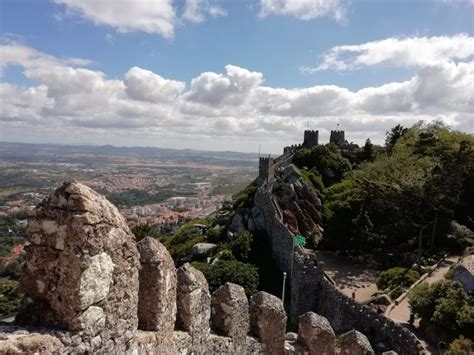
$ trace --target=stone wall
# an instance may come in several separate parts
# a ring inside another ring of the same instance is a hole
[[[319,131],[317,130],[305,130],[304,133],[304,138],[303,147],[308,148],[310,148],[318,145],[319,143]]]
[[[336,145],[337,146],[342,147],[345,143],[345,132],[341,130],[332,130],[330,134],[330,143],[332,143]]]
[[[29,225],[26,269],[21,281],[26,293],[22,312],[18,316],[19,325],[0,324],[0,354],[34,353],[39,354],[99,353],[180,354],[287,354],[314,353],[321,338],[330,349],[336,346],[335,332],[327,327],[328,321],[313,313],[301,318],[301,332],[287,341],[286,326],[287,317],[281,299],[261,291],[248,300],[242,287],[231,283],[224,284],[211,295],[206,280],[201,272],[186,264],[177,269],[168,251],[158,240],[146,237],[137,244],[133,235],[116,208],[103,197],[80,183],[66,182],[41,204]],[[347,336],[348,347],[361,350],[359,342]],[[262,198],[263,204],[271,203],[267,196]],[[274,228],[284,232],[277,223]],[[275,249],[287,247],[275,244]]]
[[[260,157],[259,160],[259,174],[258,179],[259,183],[268,183],[273,177],[274,172],[273,163],[273,158],[269,157]]]
[[[330,282],[326,279],[322,268],[318,266],[315,254],[311,250],[296,248],[292,261],[292,240],[294,236],[283,223],[281,219],[281,213],[275,205],[272,194],[266,189],[261,188],[255,193],[252,215],[257,229],[264,230],[269,239],[273,258],[282,271],[288,274],[291,287],[291,299],[289,313],[289,321],[295,326],[300,315],[312,310],[326,317],[337,333],[355,329],[364,333],[375,344],[384,344],[388,349],[392,349],[401,354],[419,354],[420,345],[418,340],[410,331],[395,323],[381,314],[377,314],[372,308],[360,304],[344,295]]]

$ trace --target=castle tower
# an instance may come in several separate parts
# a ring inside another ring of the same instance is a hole
[[[274,173],[273,168],[273,158],[269,157],[260,157],[259,160],[259,177],[260,183],[266,183],[270,181],[273,177]]]
[[[330,134],[330,143],[334,143],[336,146],[340,147],[344,145],[345,143],[345,132],[341,130],[341,131],[336,130],[332,130]]]
[[[319,144],[319,131],[317,130],[305,130],[304,134],[304,138],[303,147],[308,148],[310,148]]]

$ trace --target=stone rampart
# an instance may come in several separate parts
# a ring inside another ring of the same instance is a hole
[[[288,272],[291,289],[291,298],[289,314],[289,319],[292,324],[296,324],[299,315],[313,311],[326,317],[337,333],[357,329],[363,333],[375,344],[381,343],[401,354],[419,354],[420,345],[419,341],[410,331],[378,313],[368,306],[360,304],[341,293],[324,275],[323,269],[319,267],[314,253],[307,249],[296,248],[292,261],[292,241],[294,236],[283,223],[279,213],[273,202],[272,194],[268,190],[260,189],[256,192],[254,199],[253,217],[256,222],[257,229],[264,230],[268,236],[273,258],[282,272]]]
[[[44,201],[30,221],[28,240],[26,270],[22,280],[26,294],[23,311],[19,315],[20,325],[0,324],[0,354],[68,354],[72,353],[125,354],[287,354],[306,353],[318,343],[318,337],[323,336],[329,347],[336,346],[334,333],[323,326],[326,322],[312,314],[302,318],[301,332],[289,342],[285,333],[287,317],[281,299],[261,291],[248,300],[242,287],[227,282],[210,295],[207,282],[201,272],[186,264],[177,270],[166,248],[156,239],[144,238],[138,244],[117,209],[102,196],[78,182],[66,182]],[[283,236],[285,232],[276,219],[274,229]],[[271,202],[266,195],[261,195],[262,206]],[[287,256],[287,246],[275,244],[274,249],[282,248]],[[357,348],[358,344],[349,338],[349,346]],[[282,266],[286,267],[289,261],[284,259]],[[324,328],[312,327],[313,323]]]

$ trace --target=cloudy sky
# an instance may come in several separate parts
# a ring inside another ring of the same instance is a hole
[[[385,131],[399,123],[408,126],[420,120],[441,120],[456,129],[474,133],[474,0],[78,0],[0,0],[0,141],[131,145],[218,150],[256,151],[260,143],[264,152],[280,152],[284,145],[300,142],[305,128],[319,129],[322,142],[327,140],[331,129],[345,129],[348,140],[361,143],[367,138],[383,143]]]

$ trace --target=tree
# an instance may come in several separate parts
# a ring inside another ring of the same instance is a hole
[[[374,157],[374,149],[373,145],[370,140],[371,139],[367,139],[363,148],[364,156],[364,160],[369,161],[373,161]]]
[[[203,263],[193,263],[192,265],[203,272],[209,284],[210,291],[213,292],[219,287],[227,282],[231,282],[239,285],[243,287],[247,295],[249,296],[257,292],[259,283],[259,275],[256,267],[252,265],[233,260],[225,261],[220,259],[217,263],[210,265]]]
[[[461,283],[450,280],[443,280],[430,285],[424,283],[411,292],[409,299],[412,311],[420,316],[423,322],[428,323],[446,336],[452,338],[458,334],[471,337],[473,336],[474,322],[474,297],[468,295],[463,288]]]
[[[253,238],[253,234],[248,231],[243,231],[238,233],[236,237],[231,244],[232,252],[235,257],[239,260],[244,262],[248,261],[249,256],[252,248]]]
[[[134,234],[137,242],[146,237],[158,238],[159,234],[155,226],[151,224],[145,223],[147,224],[142,224],[134,226],[131,230],[133,234]]]
[[[474,351],[474,345],[472,341],[472,340],[464,338],[465,337],[461,336],[452,342],[451,342],[446,352],[444,352],[444,355],[463,355],[472,354]]]
[[[394,147],[397,142],[407,131],[408,130],[401,125],[399,123],[397,126],[393,127],[390,131],[386,132],[385,149],[386,147],[387,152],[391,153]]]

